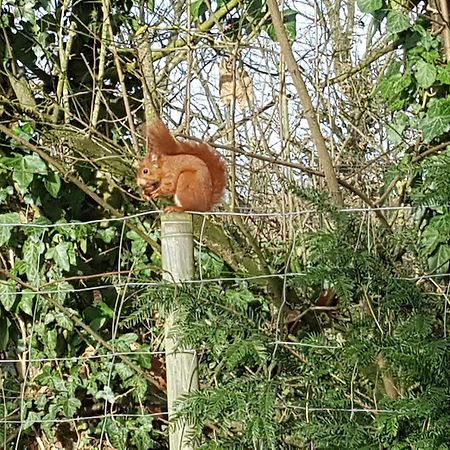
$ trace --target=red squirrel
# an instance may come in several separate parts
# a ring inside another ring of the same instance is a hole
[[[137,172],[137,183],[142,189],[144,198],[148,200],[163,196],[174,195],[175,205],[165,208],[165,212],[187,211],[209,211],[220,201],[226,185],[227,177],[226,167],[218,152],[205,143],[196,143],[185,141],[179,141],[174,138],[161,120],[157,120],[147,128],[147,138],[148,152]]]

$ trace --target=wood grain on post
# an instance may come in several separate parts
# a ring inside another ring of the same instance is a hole
[[[162,215],[161,220],[162,265],[164,272],[163,276],[165,280],[176,283],[192,279],[194,271],[192,223],[192,216],[182,213],[171,213]],[[176,412],[176,402],[184,395],[198,388],[197,356],[194,350],[177,348],[177,343],[172,334],[172,330],[183,325],[179,322],[177,306],[175,302],[173,310],[166,319],[165,338],[167,385],[167,394],[169,421]],[[190,434],[190,426],[186,424],[169,428],[169,450],[189,450],[194,448],[185,442],[186,436]]]

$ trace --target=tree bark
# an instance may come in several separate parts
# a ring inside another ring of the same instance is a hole
[[[304,114],[308,124],[314,144],[318,152],[320,163],[322,166],[327,186],[330,193],[336,204],[343,206],[343,200],[334,168],[331,157],[320,129],[319,123],[310,97],[296,61],[285,31],[283,20],[279,9],[276,0],[268,0],[268,6],[274,28],[283,54],[286,60],[286,64],[291,75],[302,105],[304,110]]]

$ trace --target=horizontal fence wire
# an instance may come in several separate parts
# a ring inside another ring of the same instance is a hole
[[[165,356],[173,354],[198,354],[197,350],[187,349],[179,349],[171,352],[167,352],[163,350],[159,351],[140,351],[118,352],[109,352],[99,355],[83,355],[67,357],[41,358],[30,358],[24,357],[15,359],[11,358],[5,359],[0,359],[0,366],[3,364],[28,363],[68,362],[73,362],[104,359],[110,359],[119,356]],[[314,348],[323,349],[330,349],[330,350],[342,348],[342,346],[330,345],[331,346],[324,345],[287,341],[272,341],[267,343],[268,346],[277,345]]]
[[[42,224],[28,222],[20,223],[0,223],[0,227],[18,227],[51,228],[64,227],[81,226],[120,221],[126,221],[138,218],[143,218],[147,216],[163,214],[163,210],[151,210],[144,212],[117,217],[112,217],[80,222],[69,222]],[[284,212],[277,211],[269,212],[257,212],[252,210],[244,211],[211,211],[207,212],[187,211],[188,213],[199,216],[224,216],[263,217],[291,217],[300,216],[308,214],[325,214],[328,212],[315,209],[303,209],[298,211]],[[361,213],[399,211],[410,211],[428,208],[449,207],[450,205],[441,205],[395,206],[389,206],[373,208],[374,207],[342,208],[335,210],[344,213]]]
[[[24,425],[37,423],[38,424],[46,424],[74,422],[93,420],[97,420],[109,418],[148,418],[162,416],[166,416],[169,414],[166,412],[160,412],[156,413],[141,414],[125,413],[108,413],[96,415],[69,418],[47,419],[41,419],[37,418],[32,420],[23,419],[25,420],[13,419],[9,420],[0,418],[0,425],[15,425],[22,424]]]
[[[170,282],[164,281],[157,281],[153,282],[126,282],[89,286],[80,288],[60,289],[40,289],[30,285],[26,291],[20,290],[12,292],[2,293],[0,295],[18,296],[23,294],[30,295],[66,294],[118,288],[134,287],[134,288],[157,287],[165,287],[170,286]],[[204,278],[192,280],[185,280],[181,283],[185,285],[210,284],[228,282],[243,282],[255,280],[260,280],[274,278],[286,279],[286,278],[307,276],[307,273],[297,272],[281,274],[269,274],[252,276],[212,278]],[[411,281],[418,281],[430,279],[441,278],[450,276],[449,272],[436,274],[424,274],[413,277],[397,277],[398,280]],[[4,280],[0,280],[0,284],[9,285],[8,281]],[[57,282],[63,283],[71,280],[62,279]],[[99,279],[104,274],[98,274]],[[78,279],[83,280],[82,275]],[[111,277],[111,274],[106,275]],[[30,288],[33,290],[30,292]]]
[[[149,418],[164,417],[168,416],[168,412],[164,411],[154,413],[139,414],[133,413],[108,413],[89,416],[78,416],[71,418],[63,418],[47,419],[33,418],[32,420],[8,419],[0,418],[0,425],[15,425],[48,424],[56,424],[96,420],[101,420],[109,418],[113,419],[122,418],[132,418],[136,419],[143,418]],[[281,409],[295,411],[325,413],[347,413],[352,414],[356,413],[369,414],[391,414],[398,413],[398,411],[385,409],[367,408],[346,408],[324,407],[318,407],[295,405],[276,405],[276,409]],[[408,410],[403,410],[402,413],[408,413]]]

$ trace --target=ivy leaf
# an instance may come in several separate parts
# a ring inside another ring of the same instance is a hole
[[[366,13],[373,13],[379,10],[383,7],[383,0],[357,0],[357,4],[361,12]]]
[[[437,80],[443,84],[445,84],[450,85],[450,68],[448,65],[444,67],[438,67],[437,76]]]
[[[112,227],[107,227],[109,228],[97,230],[97,235],[104,243],[109,244],[110,244],[117,234],[116,228]]]
[[[115,397],[114,393],[110,387],[109,386],[105,386],[103,390],[100,390],[96,393],[95,398],[99,399],[103,399],[112,404],[115,402]]]
[[[47,190],[49,193],[53,198],[57,198],[61,187],[61,180],[59,176],[56,172],[50,172],[46,178],[44,180],[44,185]]]
[[[207,6],[204,0],[196,0],[191,3],[190,8],[191,16],[194,20],[195,21],[199,21],[200,17],[205,14],[207,10]]]
[[[297,34],[296,31],[296,21],[297,11],[290,9],[285,9],[283,12],[283,21],[286,33],[288,38],[292,40],[296,39]],[[270,38],[275,41],[277,40],[275,29],[272,23],[267,26],[266,30]]]
[[[136,375],[132,377],[127,379],[124,386],[133,388],[132,390],[132,394],[135,399],[139,401],[144,398],[147,392],[148,385],[146,381],[140,376]]]
[[[126,427],[121,424],[120,422],[111,420],[108,418],[106,421],[106,430],[112,444],[115,449],[120,450],[126,450],[127,446],[126,445],[128,435],[128,431]]]
[[[64,301],[70,292],[72,292],[74,287],[67,282],[62,282],[57,284],[57,286],[50,289],[55,300],[59,301],[63,305]]]
[[[61,312],[57,312],[56,314],[55,312],[55,318],[57,323],[61,328],[70,331],[74,330],[73,329],[73,323],[66,315]]]
[[[437,75],[437,71],[435,66],[422,60],[419,60],[416,65],[415,70],[415,77],[420,87],[425,88],[429,88],[436,80]]]
[[[263,18],[266,12],[265,1],[263,4],[263,0],[251,0],[247,2],[245,2],[246,14],[254,19],[259,20]]]
[[[81,405],[81,401],[79,399],[72,397],[66,397],[64,398],[63,398],[62,402],[58,402],[61,404],[65,417],[70,418],[74,416],[78,409]]]
[[[395,9],[397,10],[392,10],[388,12],[387,19],[388,32],[395,34],[399,33],[411,27],[410,21],[408,15],[399,9]]]
[[[28,315],[31,316],[33,315],[33,301],[35,297],[35,293],[32,291],[24,288],[19,305],[19,308]]]
[[[26,166],[25,160],[26,159],[22,158],[19,163],[19,167],[14,170],[12,178],[19,186],[22,191],[25,191],[31,183],[33,181],[34,175]]]
[[[58,267],[59,267],[63,270],[68,271],[70,270],[69,251],[69,242],[61,242],[56,246],[52,249],[53,251],[46,254],[50,253],[51,257],[54,261]]]
[[[114,369],[118,374],[122,380],[126,380],[134,375],[134,371],[128,367],[128,366],[123,363],[117,363],[115,364],[114,365]]]
[[[422,251],[424,255],[430,255],[437,247],[442,241],[440,231],[432,227],[427,227],[423,233],[421,241]]]
[[[424,118],[419,121],[418,127],[423,132],[424,140],[427,144],[435,138],[446,132],[450,129],[450,99],[436,99],[434,98],[430,100],[428,110]]]
[[[23,246],[23,260],[26,264],[26,273],[28,280],[36,284],[38,280],[40,267],[40,255],[45,249],[45,245],[41,242],[34,239],[30,237]]]
[[[142,345],[139,349],[139,354],[135,355],[137,356],[137,361],[141,367],[145,368],[146,369],[150,369],[152,366],[152,355],[150,352],[151,350],[149,345]],[[148,351],[150,353],[146,354],[145,353],[143,353]]]
[[[41,420],[41,413],[37,413],[32,411],[30,411],[27,416],[23,424],[23,430],[25,430],[31,427],[32,427],[35,422],[40,422]]]
[[[37,155],[27,155],[23,157],[16,157],[14,160],[14,165],[13,180],[18,183],[21,190],[26,190],[33,180],[34,174],[47,175],[47,167],[44,161]]]
[[[17,298],[16,294],[15,283],[11,280],[7,282],[2,281],[0,284],[0,303],[2,304],[6,311],[11,311],[12,308]]]
[[[0,215],[0,246],[7,244],[9,240],[11,235],[11,230],[13,227],[6,226],[9,224],[17,224],[21,223],[19,213],[7,213]]]
[[[103,317],[109,318],[113,318],[114,316],[114,311],[107,303],[103,302],[99,302],[96,306],[100,311]]]
[[[400,112],[396,114],[394,118],[391,122],[387,124],[387,132],[390,143],[391,141],[395,145],[399,144],[402,140],[403,133],[409,124],[409,118],[404,112],[400,111]]]
[[[141,427],[140,427],[136,430],[137,431],[133,433],[132,442],[136,447],[139,450],[144,450],[152,448],[156,448],[155,446],[155,442],[152,438],[149,432],[145,428]]]
[[[30,155],[26,155],[23,159],[26,167],[28,171],[38,174],[43,175],[47,175],[47,168],[46,164],[38,155],[34,154]]]
[[[450,246],[445,244],[440,246],[435,254],[428,258],[428,263],[430,271],[441,273],[446,273],[448,272],[450,257]]]
[[[384,98],[388,103],[389,110],[394,111],[402,108],[405,102],[407,92],[411,84],[412,80],[409,70],[404,73],[404,74],[399,71],[383,78],[375,91]]]
[[[138,335],[134,333],[126,333],[124,334],[115,340],[118,343],[116,344],[122,343],[126,344],[129,348],[130,347],[137,341],[138,337]]]
[[[50,329],[45,332],[43,338],[44,346],[44,350],[48,355],[50,357],[55,356],[55,352],[57,341],[57,331],[54,329]]]

